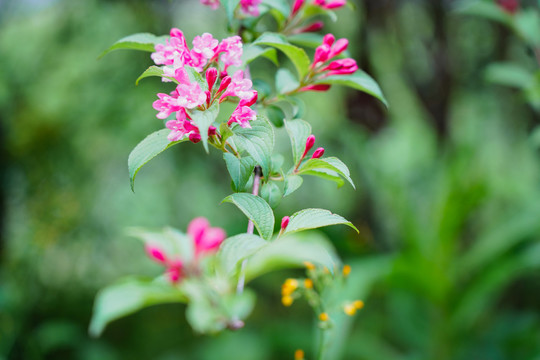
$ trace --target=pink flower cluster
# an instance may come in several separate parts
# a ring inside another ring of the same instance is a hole
[[[258,17],[260,13],[259,6],[262,2],[262,0],[240,0],[240,7],[242,12],[247,15]],[[200,0],[202,4],[210,7],[214,10],[218,9],[220,5],[220,0]]]
[[[156,65],[163,65],[163,81],[174,81],[178,84],[175,90],[169,94],[159,93],[158,98],[152,105],[158,111],[157,118],[165,119],[175,112],[175,119],[167,121],[166,127],[172,131],[167,138],[171,141],[177,141],[187,137],[195,143],[202,139],[198,128],[191,118],[189,111],[193,109],[204,110],[210,107],[216,99],[221,103],[231,97],[236,97],[240,99],[240,103],[228,122],[229,126],[235,121],[243,127],[250,127],[249,122],[255,120],[256,112],[249,107],[257,101],[257,92],[252,89],[252,83],[241,70],[236,71],[231,78],[226,72],[230,66],[240,66],[242,62],[243,45],[240,36],[227,37],[220,42],[207,32],[194,38],[190,50],[183,33],[179,29],[173,28],[170,32],[170,37],[165,44],[157,44],[151,56]],[[186,66],[188,66],[205,75],[208,90],[201,88],[201,84],[191,81]],[[210,127],[208,136],[216,136],[216,127]],[[219,77],[220,85],[215,86]]]
[[[189,275],[190,271],[196,271],[197,262],[202,258],[217,251],[220,245],[226,237],[224,230],[220,228],[211,228],[207,218],[200,217],[192,220],[188,226],[187,232],[191,241],[193,242],[193,259],[190,264],[186,263],[185,257],[183,258],[181,254],[166,253],[164,249],[158,245],[150,243],[146,245],[146,252],[151,258],[166,268],[166,273],[169,279],[173,283],[178,283],[185,277]]]
[[[336,40],[333,34],[328,34],[324,36],[322,44],[316,48],[313,61],[311,65],[311,71],[318,76],[319,80],[332,75],[342,75],[351,74],[357,71],[358,67],[356,61],[351,58],[333,59],[346,50],[348,46],[348,40],[343,38]],[[315,91],[325,91],[329,89],[331,85],[323,84],[316,84],[314,85],[309,85],[301,89],[301,91],[306,91],[310,90]]]

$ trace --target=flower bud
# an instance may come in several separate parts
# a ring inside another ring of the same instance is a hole
[[[497,3],[502,10],[510,14],[515,14],[518,10],[520,5],[520,1],[518,0],[497,0]]]
[[[188,137],[190,141],[194,143],[198,143],[201,139],[201,135],[197,133],[190,133]]]
[[[328,60],[331,49],[329,45],[325,44],[322,44],[316,48],[314,56],[313,64],[312,66],[320,62],[324,62]]]
[[[303,159],[307,153],[312,148],[314,144],[316,139],[314,135],[310,135],[307,137],[306,144],[304,152],[302,156]]]
[[[219,86],[218,93],[220,93],[228,88],[227,87],[230,85],[230,84],[232,80],[231,77],[227,76],[225,76],[221,81],[220,88]]]
[[[212,136],[216,135],[216,130],[217,130],[215,126],[210,126],[208,129],[208,136]]]
[[[346,0],[335,0],[331,2],[324,5],[324,8],[327,9],[334,9],[342,7],[345,5],[346,5]]]
[[[335,38],[333,34],[329,33],[330,34],[326,34],[323,38],[323,44],[325,44],[331,47],[335,40]]]
[[[324,312],[319,314],[319,319],[320,321],[325,322],[329,320],[329,316],[328,313]]]
[[[285,230],[289,223],[290,219],[290,217],[288,216],[286,216],[282,218],[281,227],[282,230]]]
[[[215,83],[217,79],[218,73],[217,74],[217,69],[212,67],[213,68],[209,68],[206,72],[206,78],[208,86],[209,91],[212,91],[213,86]]]
[[[304,87],[299,90],[300,92],[305,91],[326,91],[330,89],[331,85],[327,84],[318,84],[314,85],[309,85]]]
[[[183,32],[177,28],[172,28],[170,31],[170,36],[173,37],[178,37],[182,38],[183,36]]]
[[[323,156],[325,149],[321,147],[319,147],[319,148],[315,150],[312,156],[313,159],[317,159]]]
[[[321,21],[316,21],[310,24],[305,27],[299,29],[294,32],[296,33],[301,33],[312,32],[316,32],[320,30],[324,27],[324,23]]]
[[[295,0],[295,2],[294,2],[291,15],[294,16],[304,4],[305,2],[305,0]]]
[[[166,256],[162,250],[158,248],[151,245],[147,245],[146,244],[145,249],[148,255],[153,259],[159,263],[163,264],[167,262],[167,260]]]
[[[211,97],[211,92],[208,90],[206,90],[205,93],[206,98],[206,102],[207,106],[210,106],[210,102],[212,95]]]
[[[342,38],[337,40],[332,47],[329,57],[334,57],[340,54],[346,50],[348,46],[349,42],[347,39]]]

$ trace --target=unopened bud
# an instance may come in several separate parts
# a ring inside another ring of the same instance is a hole
[[[325,149],[321,147],[319,147],[319,148],[315,150],[312,156],[313,159],[317,159],[323,156]]]
[[[188,137],[190,141],[194,143],[198,143],[201,139],[201,135],[197,133],[190,133]]]
[[[337,40],[332,47],[330,54],[330,57],[332,57],[336,56],[340,54],[347,49],[349,42],[347,39],[342,38]]]
[[[220,93],[225,90],[227,89],[227,88],[230,84],[232,80],[231,77],[227,76],[223,77],[225,78],[222,78],[220,86],[218,90],[218,93]]]
[[[173,37],[183,37],[183,32],[177,28],[172,28],[170,31],[170,36]]]
[[[331,2],[326,4],[325,4],[324,8],[327,9],[334,9],[342,7],[345,5],[346,5],[346,0],[335,0]]]
[[[211,92],[208,90],[205,91],[206,98],[206,102],[207,106],[210,106],[211,97]]]
[[[295,0],[294,5],[293,3],[292,14],[290,15],[294,16],[299,10],[303,5],[305,2],[305,0]]]
[[[286,216],[282,218],[281,225],[281,229],[284,230],[285,230],[289,223],[290,219],[290,217],[288,216]]]
[[[309,85],[302,88],[298,91],[304,92],[302,91],[326,91],[330,89],[331,85],[327,84],[318,84],[314,85]]]
[[[315,141],[316,140],[314,135],[310,135],[307,137],[305,149],[303,154],[302,157],[303,158],[305,157],[308,152],[309,152],[314,145]]]
[[[333,34],[329,33],[330,34],[326,34],[323,38],[323,44],[325,44],[331,47],[335,40],[335,38]]]
[[[216,130],[218,129],[214,126],[210,126],[208,129],[208,136],[212,136],[216,135]]]
[[[159,263],[163,264],[166,263],[167,259],[163,251],[160,249],[156,247],[149,245],[145,245],[145,249],[148,255],[153,259]]]
[[[329,45],[325,44],[322,44],[316,48],[314,56],[313,65],[314,65],[320,62],[324,62],[328,60],[331,49]]]
[[[209,91],[212,91],[212,89],[217,79],[218,73],[216,68],[210,67],[206,72],[206,78],[208,86]]]
[[[515,14],[518,10],[520,5],[520,1],[518,0],[497,0],[497,4],[506,12],[510,14]]]
[[[298,29],[298,30],[294,32],[297,33],[316,32],[320,30],[324,27],[324,23],[321,21],[317,21],[310,24],[305,27]]]

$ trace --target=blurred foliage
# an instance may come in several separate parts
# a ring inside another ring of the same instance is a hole
[[[306,94],[307,118],[328,155],[338,155],[349,165],[358,190],[345,186],[336,191],[334,185],[315,178],[306,179],[303,190],[283,200],[275,215],[284,216],[306,207],[328,208],[347,217],[360,229],[360,236],[342,226],[326,229],[342,257],[354,266],[347,291],[367,302],[354,325],[350,319],[343,325],[344,359],[537,359],[540,352],[540,241],[540,168],[536,128],[539,118],[520,91],[486,82],[489,63],[512,62],[537,72],[534,55],[521,39],[501,24],[454,12],[452,1],[413,1],[365,0],[353,12],[341,11],[339,22],[324,29],[351,40],[351,53],[381,85],[390,105],[389,111],[367,95],[334,88],[327,94]],[[232,235],[246,231],[242,215],[217,202],[230,193],[230,184],[221,181],[227,172],[218,153],[207,155],[200,148],[182,144],[152,162],[138,176],[137,193],[131,194],[126,162],[130,150],[148,134],[162,127],[151,106],[160,80],[148,79],[135,88],[134,81],[150,62],[146,54],[117,51],[98,61],[99,53],[123,35],[145,31],[164,35],[172,25],[184,29],[188,38],[206,31],[224,37],[224,15],[201,6],[197,1],[34,1],[4,0],[0,2],[0,131],[2,218],[0,240],[0,358],[13,359],[278,359],[291,358],[295,349],[303,348],[311,359],[312,327],[309,306],[299,303],[284,309],[280,304],[280,284],[288,273],[272,273],[253,283],[259,300],[244,330],[211,337],[195,337],[183,317],[182,305],[158,306],[113,323],[99,340],[88,337],[87,331],[93,298],[97,289],[126,274],[157,275],[161,269],[145,259],[141,244],[124,236],[126,226],[162,227],[168,225],[183,228],[195,216],[205,216]],[[368,296],[367,285],[376,274],[387,274]],[[288,150],[287,134],[280,128],[276,146]],[[253,73],[262,75],[271,62],[253,62]],[[392,259],[389,272],[381,256]],[[537,1],[522,1],[528,6],[538,6]]]

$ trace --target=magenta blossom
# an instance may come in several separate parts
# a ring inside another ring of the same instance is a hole
[[[314,0],[313,4],[321,7],[325,9],[336,9],[342,7],[346,5],[346,0]]]
[[[187,232],[194,241],[195,249],[195,257],[197,258],[203,255],[217,251],[220,245],[226,237],[225,231],[220,228],[211,228],[207,218],[200,217],[192,220],[188,226]]]
[[[201,0],[201,4],[208,6],[212,9],[215,10],[219,8],[220,4],[220,0]]]
[[[240,0],[240,4],[242,12],[248,15],[255,16],[259,16],[260,13],[259,8],[259,4],[263,1],[261,0]]]
[[[216,52],[220,54],[220,59],[224,65],[225,72],[229,66],[240,66],[242,63],[241,59],[243,52],[243,45],[240,36],[233,36],[223,39],[221,43],[220,43]]]
[[[244,105],[239,104],[237,108],[235,109],[227,123],[230,126],[234,122],[238,123],[241,127],[246,128],[251,128],[249,122],[255,120],[257,115],[256,112],[247,106],[242,106]]]
[[[244,77],[244,73],[242,70],[238,70],[232,75],[230,84],[227,86],[227,90],[220,96],[220,101],[223,101],[226,97],[233,96],[237,97],[243,100],[251,99],[256,91],[252,89],[253,84],[251,80]]]

